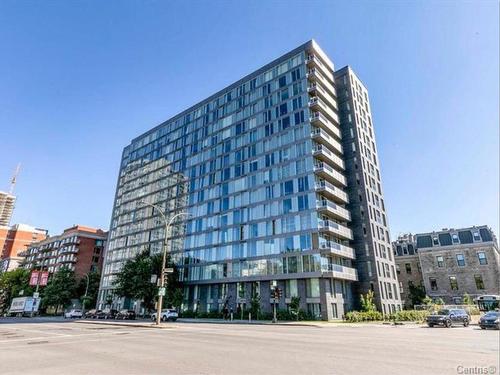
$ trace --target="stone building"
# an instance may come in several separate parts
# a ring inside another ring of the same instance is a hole
[[[475,226],[470,228],[456,229],[445,229],[435,232],[418,234],[414,236],[401,237],[393,243],[393,247],[403,299],[406,306],[409,306],[408,291],[410,283],[417,285],[423,285],[428,296],[434,299],[442,298],[446,304],[461,304],[465,293],[474,298],[480,295],[489,294],[500,295],[500,273],[499,269],[500,255],[497,241],[491,229],[486,226]]]

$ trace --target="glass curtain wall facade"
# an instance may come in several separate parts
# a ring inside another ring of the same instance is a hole
[[[183,309],[204,312],[232,308],[235,312],[249,307],[251,298],[259,295],[262,311],[271,312],[270,283],[275,280],[285,292],[279,307],[285,309],[295,295],[300,297],[302,308],[322,319],[339,318],[353,306],[352,284],[359,279],[353,264],[355,252],[352,246],[351,214],[346,208],[349,201],[338,106],[333,64],[314,41],[310,41],[132,141],[123,153],[99,298],[101,308],[113,289],[113,279],[125,261],[142,251],[159,252],[163,243],[162,223],[157,212],[140,204],[141,200],[162,206],[168,217],[180,211],[190,214],[189,218],[172,233],[172,257],[179,270],[180,279],[185,285]],[[131,301],[115,300],[114,304],[119,307]]]

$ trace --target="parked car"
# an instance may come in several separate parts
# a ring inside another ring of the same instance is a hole
[[[479,325],[481,329],[492,328],[499,330],[500,330],[500,311],[489,311],[481,317],[479,321]]]
[[[115,319],[130,320],[134,320],[136,319],[136,315],[135,311],[131,310],[121,310],[115,315]]]
[[[161,311],[161,320],[164,321],[176,321],[178,317],[178,314],[176,310],[174,309],[166,309]],[[156,312],[151,315],[151,317],[152,321],[156,321],[157,314]]]
[[[78,309],[72,309],[66,312],[65,311],[64,317],[65,319],[78,318],[82,318],[82,310]]]
[[[458,324],[467,327],[470,322],[470,317],[468,313],[463,309],[441,309],[436,313],[432,314],[427,317],[427,323],[429,327],[433,327],[437,325],[442,325],[448,328],[452,326]]]
[[[88,319],[95,319],[97,318],[97,314],[101,312],[101,310],[93,309],[91,309],[85,313],[85,318]]]
[[[97,319],[115,319],[115,317],[118,312],[118,310],[114,309],[107,309],[100,311],[96,314]]]

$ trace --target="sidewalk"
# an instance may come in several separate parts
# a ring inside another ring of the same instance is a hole
[[[219,319],[197,318],[179,318],[175,323],[186,323],[209,324],[225,324],[229,325],[233,324],[244,325],[275,325],[319,327],[329,324],[333,322],[311,321],[299,321],[301,322],[286,321],[274,323],[271,321],[266,321],[254,320],[250,321],[246,320],[232,320],[234,321]],[[147,319],[127,320],[122,321],[112,320],[84,319],[86,320],[76,320],[73,322],[84,324],[97,324],[113,326],[142,327],[140,328],[172,328],[172,322],[162,322],[159,326]]]
[[[423,325],[412,322],[407,322],[394,324],[391,322],[368,322],[350,323],[342,321],[279,321],[273,324],[272,321],[248,320],[230,320],[199,318],[179,318],[176,323],[212,324],[229,325],[233,324],[240,325],[263,325],[296,326],[322,328],[345,327],[367,327],[374,326],[397,327],[401,326],[412,327],[418,327]],[[143,328],[157,328],[164,329],[173,328],[173,322],[162,322],[159,326],[147,319],[139,319],[131,321],[127,320],[123,321],[109,320],[78,320],[74,322],[85,324],[97,324],[113,326],[138,327]]]

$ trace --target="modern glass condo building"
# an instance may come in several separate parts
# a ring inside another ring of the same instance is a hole
[[[141,202],[152,203],[162,208],[168,216],[181,212],[191,214],[184,224],[176,226],[171,234],[171,253],[185,287],[183,308],[202,312],[222,309],[225,305],[235,310],[247,308],[252,297],[259,296],[262,310],[271,311],[270,285],[275,282],[284,292],[279,308],[286,308],[294,296],[300,297],[301,308],[323,319],[335,319],[356,306],[359,294],[373,289],[379,309],[388,312],[401,308],[388,230],[367,90],[348,67],[335,72],[333,63],[314,41],[309,41],[258,70],[133,140],[123,151],[99,297],[100,308],[112,293],[114,276],[126,261],[142,251],[160,252],[163,244],[163,223],[155,210]],[[133,301],[114,299],[115,306],[132,307]]]

